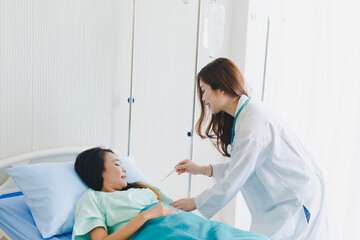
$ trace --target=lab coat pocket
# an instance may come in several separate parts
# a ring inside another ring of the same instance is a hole
[[[308,231],[308,225],[304,211],[303,204],[295,199],[275,205],[271,210],[267,212],[266,231],[270,232],[269,236],[273,239],[304,239]]]
[[[302,240],[304,239],[305,240],[309,230],[309,222],[311,218],[311,214],[309,210],[304,206],[306,205],[302,205],[298,210],[295,215],[294,218],[294,223],[296,227],[295,230],[292,235],[291,239]]]

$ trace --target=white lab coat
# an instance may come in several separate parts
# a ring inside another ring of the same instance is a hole
[[[328,239],[328,231],[324,199],[325,189],[322,175],[312,158],[292,132],[278,119],[269,112],[261,103],[256,103],[253,99],[243,109],[236,120],[234,142],[233,140],[230,162],[213,165],[214,186],[204,191],[195,198],[195,203],[198,210],[203,216],[209,219],[229,202],[240,190],[249,208],[252,218],[251,231],[263,234],[273,239],[304,239],[308,240],[317,239]],[[239,100],[236,112],[240,109],[248,97],[243,94]],[[307,208],[311,215],[309,223],[307,222],[303,206]]]

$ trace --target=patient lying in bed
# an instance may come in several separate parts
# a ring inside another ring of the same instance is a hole
[[[75,164],[75,169],[79,176],[90,188],[82,195],[77,204],[75,215],[75,222],[73,230],[72,238],[76,240],[81,239],[168,239],[251,239],[258,240],[267,239],[266,237],[253,233],[233,228],[226,224],[214,221],[204,219],[192,213],[187,212],[183,212],[168,205],[171,201],[156,188],[139,183],[126,183],[126,169],[122,167],[120,162],[115,154],[110,149],[94,148],[80,153],[77,158]]]

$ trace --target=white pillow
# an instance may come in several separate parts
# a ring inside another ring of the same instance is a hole
[[[6,170],[23,193],[26,202],[31,212],[35,222],[43,238],[47,238],[72,231],[74,220],[74,214],[77,201],[82,194],[88,188],[81,180],[75,171],[73,162],[68,162],[64,163],[45,163],[22,166],[11,168]],[[119,159],[127,171],[127,182],[141,181],[149,184],[148,179],[142,174],[131,157],[121,157]]]
[[[150,182],[145,176],[139,169],[136,165],[136,164],[132,157],[128,156],[129,157],[119,157],[122,167],[124,167],[126,170],[126,179],[128,183],[137,182],[142,182],[147,184],[151,184]]]

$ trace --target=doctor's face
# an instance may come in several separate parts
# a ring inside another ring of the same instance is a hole
[[[220,89],[214,90],[211,87],[211,86],[205,83],[201,80],[199,86],[201,90],[202,94],[202,101],[204,102],[205,108],[209,108],[209,109],[213,115],[221,111],[223,111],[223,107],[226,102],[224,96],[224,95]]]
[[[115,154],[109,152],[105,152],[104,155],[104,161],[105,159],[104,166],[105,170],[102,174],[103,178],[103,188],[116,190],[120,190],[127,186],[126,177],[126,170],[125,168],[121,166],[121,162],[120,161]]]

